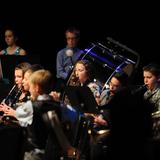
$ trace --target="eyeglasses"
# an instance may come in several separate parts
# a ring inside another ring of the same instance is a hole
[[[76,37],[66,37],[67,40],[76,40],[78,38]]]

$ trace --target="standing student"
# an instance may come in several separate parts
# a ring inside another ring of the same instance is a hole
[[[80,30],[74,27],[69,27],[65,32],[66,43],[67,43],[65,48],[61,49],[57,54],[56,67],[57,73],[56,78],[57,76],[57,89],[60,90],[63,88],[72,69],[77,60],[78,60],[83,52],[82,50],[78,48],[78,45],[80,37]]]
[[[22,48],[18,45],[17,40],[18,42],[18,37],[16,33],[12,28],[7,28],[9,29],[6,29],[4,34],[5,38],[5,43],[6,41],[7,47],[5,49],[1,50],[0,55],[27,55],[27,52]]]

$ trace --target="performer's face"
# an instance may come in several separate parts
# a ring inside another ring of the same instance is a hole
[[[29,81],[29,90],[31,97],[32,100],[36,100],[39,94],[39,86],[37,84],[33,84],[33,83]]]
[[[84,65],[79,63],[77,63],[75,67],[75,71],[76,75],[79,79],[79,80],[81,83],[85,83],[88,79],[88,75]]]
[[[158,78],[150,72],[148,71],[144,71],[143,74],[144,80],[144,84],[146,84],[146,85],[149,90],[153,90],[156,86],[158,83]]]
[[[110,92],[111,94],[115,94],[120,88],[121,86],[121,82],[120,84],[119,80],[114,77],[113,76],[109,84]]]
[[[29,91],[29,78],[31,74],[32,73],[26,72],[25,71],[23,82],[22,80],[24,90],[27,91]]]
[[[23,73],[21,69],[16,69],[14,75],[15,73],[15,84],[17,84],[18,88],[21,88],[22,84],[23,77]]]
[[[5,40],[8,46],[10,46],[14,44],[15,42],[15,38],[13,32],[9,30],[8,29],[5,33]]]
[[[78,39],[75,34],[71,32],[67,32],[66,35],[67,45],[69,48],[73,48],[77,47]]]

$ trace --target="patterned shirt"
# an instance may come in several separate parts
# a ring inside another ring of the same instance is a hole
[[[160,111],[160,86],[157,87],[157,88],[152,91],[148,90],[144,93],[144,98],[145,100],[149,100],[149,101],[153,106],[153,110],[151,111],[155,112]]]
[[[17,47],[15,51],[12,55],[20,55],[20,52],[21,48],[19,47]],[[2,55],[10,55],[7,51],[7,49],[3,49],[5,50],[2,50]]]

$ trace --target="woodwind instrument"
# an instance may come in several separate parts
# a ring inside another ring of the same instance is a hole
[[[4,98],[2,102],[11,107],[13,107],[14,103],[16,103],[18,100],[22,92],[22,88],[18,88],[16,84],[15,84],[9,92],[7,96]]]
[[[4,103],[8,106],[12,108],[15,108],[15,105],[19,99],[19,98],[22,93],[22,88],[18,88],[16,84],[11,88],[11,89],[8,94],[3,100],[1,103]],[[5,116],[3,111],[1,111],[1,116],[2,116],[1,120],[5,122],[8,121],[17,121],[15,117],[7,115],[6,114]]]

